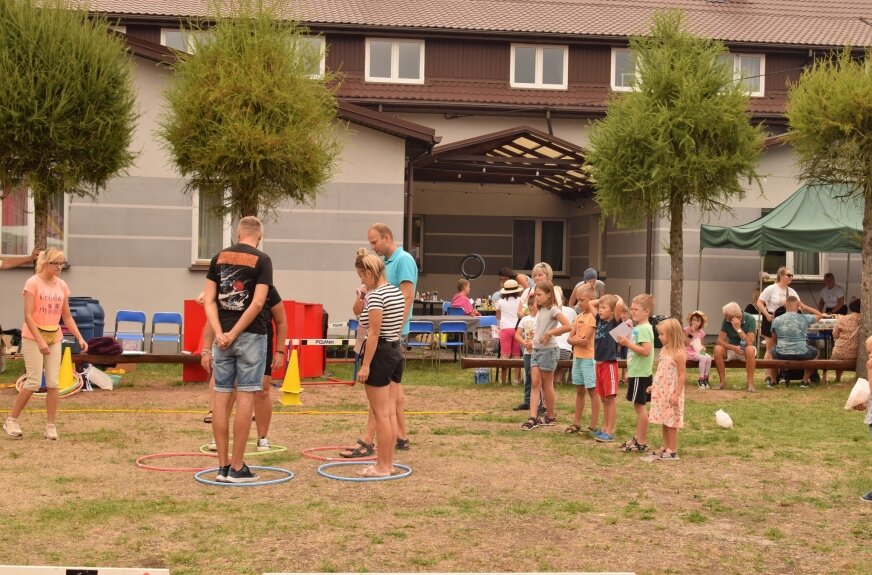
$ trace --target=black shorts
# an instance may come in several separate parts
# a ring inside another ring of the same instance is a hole
[[[771,337],[771,328],[772,324],[765,316],[762,318],[761,329],[761,335],[765,337]]]
[[[627,383],[627,393],[626,398],[627,400],[639,405],[645,405],[651,401],[651,395],[645,390],[652,385],[652,376],[647,376],[645,377],[629,377]]]
[[[272,376],[272,361],[274,356],[274,352],[273,347],[274,337],[272,327],[271,325],[267,333],[267,348],[265,365],[264,372],[264,376]]]
[[[368,379],[364,384],[376,387],[388,386],[391,382],[401,383],[404,367],[404,363],[402,354],[400,350],[399,341],[387,341],[379,340],[377,344],[377,348],[371,363]],[[365,353],[365,348],[368,342],[365,342],[360,354],[363,358]]]

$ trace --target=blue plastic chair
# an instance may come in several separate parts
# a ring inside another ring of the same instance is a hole
[[[448,315],[448,311],[450,306],[450,302],[448,301],[443,301],[442,304],[442,315]]]
[[[138,342],[139,351],[145,351],[145,333],[147,318],[145,313],[141,311],[120,310],[116,313],[115,324],[115,339],[124,347],[124,341],[134,341]],[[139,328],[136,332],[129,329],[122,331],[118,325],[122,323],[134,323],[139,324]]]
[[[176,354],[181,353],[182,345],[182,339],[183,319],[181,314],[176,312],[154,312],[152,320],[152,325],[149,352],[154,353],[153,347],[155,342],[175,342],[177,349]],[[172,333],[157,333],[157,325],[167,325],[174,326],[176,332]]]
[[[463,355],[466,345],[466,339],[468,326],[466,322],[462,321],[444,321],[439,325],[440,347],[454,350],[454,361],[457,362],[458,349]],[[446,341],[442,342],[440,337],[444,334],[459,334],[459,337],[455,335]]]
[[[453,306],[449,306],[445,315],[454,316],[463,316],[467,313],[460,307]]]
[[[432,362],[438,360],[438,348],[435,341],[437,336],[434,323],[430,321],[410,321],[407,339],[405,345],[410,349],[418,349],[421,361],[426,359],[428,350]]]
[[[499,322],[495,316],[479,316],[479,325],[473,333],[473,353],[475,353],[476,345],[480,345],[482,357],[486,354],[486,346],[488,342],[496,341],[499,346],[499,338],[492,335],[492,326],[498,326]],[[499,351],[497,346],[497,356]]]

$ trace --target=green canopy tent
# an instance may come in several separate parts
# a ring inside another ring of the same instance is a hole
[[[805,184],[787,199],[767,214],[744,225],[731,227],[707,225],[701,225],[699,274],[698,281],[697,306],[699,305],[699,288],[701,277],[702,249],[707,248],[726,248],[757,251],[762,257],[766,252],[777,251],[847,253],[860,253],[862,237],[863,198],[853,193],[850,185]],[[847,265],[850,273],[850,254]]]

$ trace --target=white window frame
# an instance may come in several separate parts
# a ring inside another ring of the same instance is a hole
[[[764,97],[765,93],[765,54],[746,54],[738,53],[734,55],[734,76],[737,82],[742,82],[741,67],[742,58],[760,58],[760,68],[759,83],[760,87],[759,91],[749,91],[749,97]]]
[[[211,256],[208,258],[199,258],[199,226],[200,222],[199,213],[199,208],[200,204],[198,191],[192,194],[192,225],[191,260],[194,265],[208,265],[211,260]],[[230,214],[225,214],[222,229],[222,249],[230,246],[232,239],[232,222]]]
[[[5,257],[15,257],[28,255],[33,251],[35,244],[35,217],[34,200],[28,189],[27,194],[27,230],[26,253],[22,254],[0,254],[0,261]],[[63,193],[63,212],[64,224],[62,249],[69,258],[69,252],[68,248],[69,242],[69,216],[70,198],[69,194]],[[2,201],[0,201],[0,222],[2,222]],[[2,230],[2,224],[0,224],[0,230]]]
[[[527,89],[568,90],[568,65],[569,53],[568,46],[564,45],[544,45],[513,43],[511,45],[510,62],[510,87],[514,88]],[[543,48],[562,49],[563,53],[563,57],[562,84],[547,84],[543,83]],[[516,48],[534,48],[536,51],[534,69],[535,79],[533,83],[524,83],[516,81],[515,76],[515,58]]]
[[[555,277],[560,276],[569,276],[569,219],[557,218],[516,217],[513,221],[513,226],[515,221],[532,221],[535,223],[534,232],[534,244],[536,248],[533,255],[534,265],[535,263],[544,261],[542,255],[542,224],[546,221],[558,221],[563,223],[563,246],[562,248],[563,260],[560,264],[559,270],[554,262],[547,262],[552,266],[552,270]],[[528,274],[532,273],[531,269],[527,270],[515,270],[522,271]],[[514,243],[514,227],[513,229],[512,239]],[[514,262],[514,253],[511,254]]]
[[[309,75],[310,78],[315,79],[320,79],[325,76],[326,66],[326,37],[322,35],[310,35],[305,38],[308,40],[315,40],[319,41],[319,68],[317,73]]]
[[[365,45],[365,81],[369,83],[382,83],[415,84],[421,85],[425,83],[425,40],[400,38],[396,39],[392,38],[366,38]],[[370,76],[370,45],[372,41],[387,42],[391,42],[391,59],[390,66],[391,74],[389,78]],[[420,71],[420,78],[415,79],[403,78],[399,78],[399,46],[400,42],[409,43],[416,43],[419,45]]]
[[[186,46],[185,52],[189,54],[193,54],[195,46],[194,39],[197,35],[205,34],[206,35],[212,34],[210,30],[195,30],[185,29],[165,28],[161,28],[160,42],[162,46],[167,47],[166,40],[166,34],[168,31],[173,32],[180,32],[184,34]]]
[[[818,260],[819,274],[814,275],[801,273],[797,272],[795,265],[795,251],[787,251],[785,254],[785,266],[793,271],[794,275],[794,281],[823,281],[823,277],[828,269],[828,254],[823,252],[817,252]],[[778,268],[770,270],[764,268],[764,272],[771,278],[775,277]]]
[[[633,52],[628,48],[611,48],[610,69],[610,86],[612,91],[629,92],[636,90],[633,86],[619,86],[615,84],[615,80],[617,53],[622,52],[626,52],[628,53]],[[634,75],[637,82],[638,80],[638,65],[634,70]]]
[[[750,97],[765,97],[765,54],[733,53],[723,53],[722,56],[732,59],[732,63],[733,79],[736,84],[741,84],[742,80],[742,75],[741,66],[743,58],[760,58],[760,74],[759,79],[760,87],[760,91],[748,91]]]

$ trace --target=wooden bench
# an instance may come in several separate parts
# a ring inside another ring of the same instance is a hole
[[[769,359],[771,360],[758,359],[754,368],[767,369],[771,368],[778,369],[823,369],[823,376],[822,381],[827,382],[827,374],[828,370],[849,371],[856,371],[856,360],[841,360],[819,359],[796,361]],[[523,367],[523,359],[517,359],[482,357],[461,357],[461,369],[484,368],[502,368]],[[725,361],[725,368],[745,368],[745,362],[738,360]],[[573,360],[562,360],[558,362],[558,368],[571,368]],[[687,369],[693,369],[699,365],[696,361],[688,360],[686,364]],[[626,367],[626,360],[618,360],[619,367]]]
[[[170,364],[177,363],[181,364],[192,363],[200,364],[201,356],[197,354],[132,354],[110,355],[95,355],[94,354],[72,354],[72,359],[73,363],[89,363],[95,365],[136,364]]]

